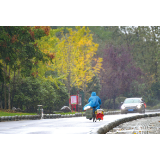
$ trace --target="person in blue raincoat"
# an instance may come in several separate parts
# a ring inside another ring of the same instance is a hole
[[[84,106],[83,109],[83,111],[85,107],[90,106],[93,108],[94,107],[95,107],[95,111],[98,109],[100,109],[101,101],[101,100],[96,94],[96,92],[92,92],[91,95],[91,96],[88,101],[89,103]]]

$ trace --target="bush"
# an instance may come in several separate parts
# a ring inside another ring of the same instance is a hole
[[[160,103],[155,106],[151,107],[151,109],[160,109]]]
[[[13,106],[16,106],[16,108],[25,109],[26,109],[27,112],[36,112],[37,110],[37,105],[41,104],[47,112],[51,112],[51,113],[55,110],[59,110],[63,105],[63,104],[66,100],[68,98],[68,94],[65,86],[63,85],[58,84],[58,88],[53,82],[48,81],[44,81],[37,78],[27,77],[24,79],[19,79],[19,83],[16,86],[16,91],[13,100]]]
[[[124,101],[127,97],[117,97],[116,100],[120,105],[122,101],[123,103]]]
[[[115,100],[115,109],[119,109],[121,105],[121,101],[122,102],[127,98],[125,97],[117,97]],[[109,100],[111,99],[107,99],[104,103],[104,108],[110,109],[113,108],[113,99]]]
[[[113,108],[113,99],[109,100],[111,99],[107,99],[104,103],[104,108],[111,109]],[[118,108],[118,103],[115,99],[115,108]]]
[[[147,101],[147,105],[151,106],[155,106],[160,103],[160,101],[156,99],[152,99],[154,98],[150,99]]]

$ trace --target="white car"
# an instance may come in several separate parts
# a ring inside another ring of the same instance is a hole
[[[129,113],[134,112],[145,113],[145,107],[144,102],[142,98],[126,98],[124,102],[120,102],[124,104],[121,105],[121,114]]]

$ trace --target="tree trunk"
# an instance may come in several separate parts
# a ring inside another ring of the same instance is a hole
[[[4,109],[7,109],[7,105],[6,94],[6,77],[5,79],[7,70],[7,64],[5,69],[5,64],[4,67],[5,75],[4,78],[4,100],[5,102]]]
[[[71,95],[71,91],[70,86],[68,90],[69,94],[69,99]],[[69,108],[71,108],[71,104],[69,102]]]
[[[84,94],[84,103],[86,99],[86,72],[85,75],[84,79],[85,79],[83,88]],[[86,48],[83,48],[84,60],[85,61],[86,60],[85,49]],[[86,69],[86,65],[84,63],[84,72]]]
[[[2,110],[2,96],[0,96],[0,106]],[[2,95],[2,94],[1,93],[1,95]]]
[[[85,74],[85,78],[84,87],[83,91],[84,89],[84,103],[86,99],[86,72]]]
[[[3,109],[3,105],[2,94],[2,93],[1,91],[1,94],[0,105],[1,109]],[[2,91],[3,91],[3,89],[4,83],[2,81],[2,86],[1,90]]]
[[[9,111],[11,109],[10,98],[10,83],[9,81],[8,90],[8,105]],[[9,78],[10,76],[10,65],[9,67]]]
[[[109,99],[109,105],[110,107],[111,101],[111,99]],[[108,108],[109,111],[109,107]]]
[[[70,55],[71,51],[71,47],[70,45],[70,49],[68,53],[69,53],[68,56],[68,62],[69,66],[68,71],[69,71],[68,80],[68,85],[69,97],[70,99],[71,89],[71,65],[70,67],[71,61],[71,53]],[[71,108],[71,104],[69,104],[69,108]]]
[[[13,84],[13,88],[11,96],[12,97],[11,100],[11,106],[13,109],[14,105],[13,107],[13,101],[15,93],[15,71],[14,71]]]
[[[113,97],[113,111],[114,109],[115,103],[115,99]]]
[[[114,94],[113,99],[113,111],[115,108],[115,100],[116,96]]]
[[[155,62],[155,79],[157,84],[158,80],[158,74],[157,70],[158,66],[158,62]]]

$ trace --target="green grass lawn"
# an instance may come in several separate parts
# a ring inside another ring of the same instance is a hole
[[[55,112],[55,114],[62,114],[60,115],[70,114],[81,113],[85,113],[83,112],[69,112],[63,113]]]
[[[16,116],[29,115],[37,115],[37,113],[24,113],[18,112],[20,113],[14,113],[4,112],[0,110],[0,116],[13,116],[18,115]]]
[[[106,112],[111,111],[120,111],[120,109],[108,109],[110,110],[106,109],[102,109]]]

